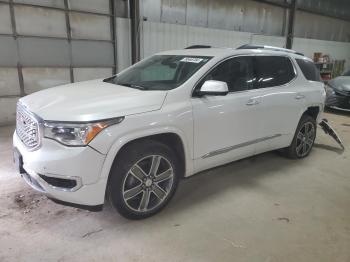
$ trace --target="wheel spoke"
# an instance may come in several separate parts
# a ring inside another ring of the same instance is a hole
[[[159,185],[155,184],[154,186],[155,186],[153,190],[153,191],[155,194],[159,199],[163,199],[166,195],[166,193]]]
[[[146,173],[136,164],[135,164],[130,171],[131,174],[135,177],[142,182],[145,177],[146,177]]]
[[[304,141],[303,145],[302,149],[303,147],[302,154],[305,154],[307,151],[307,145]]]
[[[296,151],[299,153],[300,153],[300,149],[301,150],[303,146],[303,142],[302,142],[296,147]]]
[[[142,191],[142,186],[140,185],[139,185],[135,186],[135,187],[128,190],[124,192],[124,199],[127,200],[128,200],[135,197],[137,195]]]
[[[308,139],[305,141],[308,146],[311,147],[313,144],[313,140],[309,138],[310,139]]]
[[[142,198],[140,202],[139,209],[140,211],[144,211],[147,210],[148,204],[149,204],[150,196],[150,192],[147,188],[147,190],[144,190],[143,193]]]
[[[314,130],[312,128],[308,133],[308,137],[311,138],[313,138],[314,134]]]
[[[171,178],[173,176],[173,172],[171,168],[169,168],[169,169],[155,177],[154,182],[157,182],[158,183],[166,180]]]
[[[157,173],[160,163],[161,157],[159,156],[152,156],[152,161],[150,170],[149,175],[151,175],[155,176]]]
[[[297,136],[297,139],[302,140],[303,139],[303,135],[300,131]]]

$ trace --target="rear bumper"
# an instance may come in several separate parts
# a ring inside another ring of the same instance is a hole
[[[105,197],[105,193],[107,182],[107,178],[101,178],[100,175],[104,161],[105,155],[101,154],[89,147],[83,147],[67,148],[54,141],[46,139],[38,150],[34,151],[28,151],[15,133],[13,137],[13,145],[21,155],[23,159],[23,163],[22,176],[26,183],[36,190],[61,203],[77,206],[86,207],[93,209],[97,206],[103,205]],[[59,181],[75,181],[74,187],[66,188],[51,184],[55,179]]]

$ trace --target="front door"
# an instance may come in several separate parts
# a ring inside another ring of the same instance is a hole
[[[226,60],[222,62],[213,69],[200,81],[194,90],[198,90],[206,80],[214,80],[223,81],[227,83],[230,92],[225,96],[213,96],[193,97],[192,100],[194,123],[194,148],[195,170],[197,172],[215,166],[230,162],[251,155],[255,154],[255,144],[259,136],[258,132],[259,120],[257,116],[259,100],[254,89],[254,83],[255,79],[253,65],[253,57],[247,56],[238,56]]]

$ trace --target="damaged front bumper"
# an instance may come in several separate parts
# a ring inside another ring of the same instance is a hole
[[[339,136],[336,132],[329,124],[327,119],[322,119],[322,120],[319,124],[323,131],[327,134],[331,136],[341,147],[344,151],[345,148],[342,141]]]

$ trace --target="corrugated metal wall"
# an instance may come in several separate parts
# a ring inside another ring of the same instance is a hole
[[[209,0],[143,0],[143,14],[146,19],[151,22],[160,22],[178,24],[186,24],[186,25],[238,31],[249,32],[271,35],[282,35],[284,31],[285,10],[279,7],[248,0],[217,0],[213,1]]]
[[[285,35],[288,11],[283,6],[291,0],[266,0],[263,2],[271,2],[277,5],[248,0],[143,0],[143,14],[147,21],[154,22],[159,22],[211,28],[255,33],[267,35],[281,36]],[[298,9],[295,27],[295,36],[315,39],[337,41],[345,41],[350,42],[350,1],[346,0],[298,0]],[[332,17],[317,14],[315,13],[325,14]]]
[[[172,49],[181,49],[187,46],[198,44],[203,44],[221,47],[230,47],[235,48],[246,43],[267,45],[283,47],[285,44],[285,37],[279,36],[270,36],[251,33],[207,28],[184,25],[172,24],[147,21],[143,23],[143,46],[142,53],[144,58],[157,52]],[[350,67],[350,42],[344,42],[330,41],[302,38],[294,38],[293,49],[303,53],[312,58],[314,52],[322,52],[326,54],[330,54],[333,59],[346,59],[346,67]]]
[[[107,76],[111,75],[116,68],[123,68],[130,64],[130,53],[129,20],[121,17],[127,17],[127,2],[122,0],[116,0],[116,14],[113,16],[110,0],[15,0],[11,1],[0,1],[0,123],[5,123],[13,120],[15,104],[19,97],[46,88],[62,84]],[[116,18],[116,47],[120,54],[121,59],[115,63],[114,58],[113,19]]]

